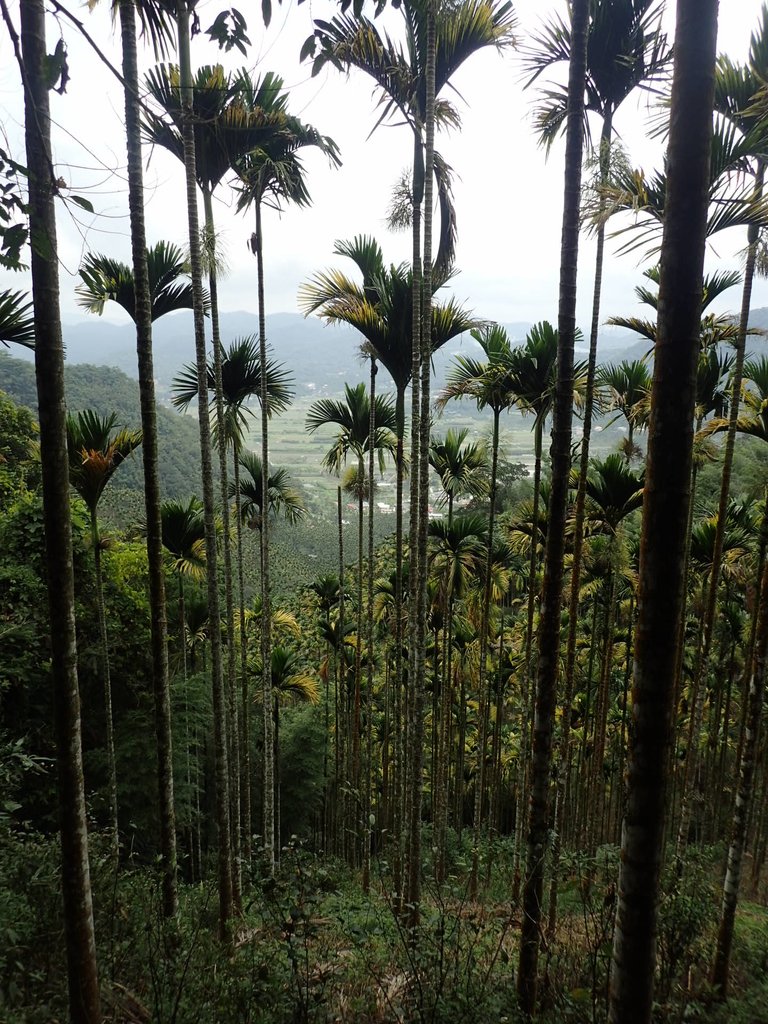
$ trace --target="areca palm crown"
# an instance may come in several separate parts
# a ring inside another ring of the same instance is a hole
[[[164,501],[160,506],[162,537],[162,544],[172,557],[172,565],[178,581],[179,626],[183,673],[185,680],[187,675],[184,579],[189,578],[198,580],[203,578],[205,571],[205,528],[202,503],[193,496],[187,503],[172,499]]]
[[[114,301],[124,309],[132,319],[136,319],[136,289],[133,269],[123,262],[103,254],[87,253],[79,270],[82,283],[76,289],[78,304],[89,312],[101,315],[108,301]],[[146,257],[152,322],[171,312],[192,308],[192,287],[188,280],[188,266],[186,258],[179,247],[169,242],[161,241],[146,249]]]
[[[97,510],[103,491],[122,462],[142,443],[142,431],[123,429],[115,431],[117,415],[102,416],[90,409],[67,417],[67,429],[70,481],[87,506],[90,519],[96,583],[97,611],[99,624],[101,668],[104,686],[109,794],[113,849],[114,857],[118,855],[118,810],[109,650],[103,588],[101,557],[102,545],[99,533]]]
[[[647,418],[648,405],[651,383],[651,374],[644,360],[624,360],[617,364],[610,364],[600,368],[597,379],[599,385],[607,390],[609,410],[614,410],[625,419],[627,426],[627,436],[621,446],[626,460],[628,464],[637,453],[634,438],[634,431],[643,426]]]
[[[251,528],[261,530],[265,514],[262,485],[262,469],[261,458],[255,453],[246,450],[239,457],[241,470],[245,470],[246,476],[240,478],[240,513],[244,522]],[[307,515],[307,509],[299,492],[291,485],[288,471],[284,468],[270,469],[268,477],[267,504],[267,515],[271,518],[283,517],[288,523],[297,523]],[[338,581],[335,591],[338,597]]]
[[[466,443],[469,432],[468,428],[457,431],[450,428],[444,439],[434,435],[430,445],[429,460],[430,464],[440,479],[448,509],[448,524],[452,521],[455,498],[465,494],[478,498],[487,495],[489,489],[488,478],[489,466],[485,446],[478,442]]]
[[[406,2],[401,5],[405,31],[404,42],[396,41],[387,32],[381,33],[370,19],[346,14],[338,15],[329,22],[316,20],[314,36],[305,43],[304,53],[313,56],[313,76],[328,63],[347,69],[356,68],[371,77],[380,91],[380,112],[376,126],[395,117],[404,119],[414,135],[414,179],[411,197],[414,232],[420,227],[418,213],[424,194],[425,160],[423,147],[427,110],[427,48],[429,5],[421,2]],[[439,96],[460,66],[475,53],[489,45],[501,50],[514,43],[515,18],[511,2],[498,3],[493,0],[472,0],[453,6],[441,6],[434,15],[434,76],[435,120],[438,126],[457,127],[461,122],[454,104]],[[440,243],[435,263],[438,274],[445,272],[452,262],[455,237],[455,218],[450,200],[450,180],[443,162],[435,160],[442,218]]]

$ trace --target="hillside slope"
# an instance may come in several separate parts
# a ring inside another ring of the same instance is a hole
[[[138,384],[119,370],[109,367],[84,364],[65,366],[65,385],[68,408],[73,412],[91,408],[103,415],[116,413],[119,426],[134,427],[140,426],[140,413]],[[200,490],[200,465],[197,421],[191,416],[183,416],[168,408],[157,406],[161,489],[164,497],[184,497]],[[37,412],[37,398],[33,363],[0,354],[0,388],[20,404]],[[138,450],[119,470],[120,482],[124,488],[143,490],[141,454]]]

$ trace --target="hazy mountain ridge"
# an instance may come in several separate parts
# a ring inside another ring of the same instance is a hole
[[[296,313],[280,313],[267,316],[267,339],[275,357],[290,369],[295,379],[297,396],[341,393],[345,382],[367,379],[367,373],[359,354],[361,338],[356,331],[343,325],[326,326],[316,317],[304,318]],[[132,324],[118,325],[93,317],[76,323],[64,323],[63,331],[69,365],[87,364],[115,367],[134,379],[137,375],[134,328]],[[182,366],[194,362],[194,343],[191,313],[186,311],[163,318],[154,325],[154,363],[159,397],[167,402],[171,382]],[[598,361],[603,363],[644,357],[648,352],[648,343],[631,332],[607,327],[601,330],[598,346]],[[239,337],[258,334],[258,318],[252,313],[238,311],[221,314],[221,332],[225,345]],[[476,344],[467,334],[445,345],[434,358],[435,388],[442,386],[447,368],[456,353],[476,351]],[[521,342],[532,325],[526,321],[503,324],[514,341]],[[768,330],[768,307],[752,310],[751,324]],[[766,340],[752,337],[747,345],[750,350],[759,353],[765,349]],[[577,346],[577,356],[586,357],[589,333],[585,330],[583,342]],[[31,353],[13,353],[26,360],[31,360]]]

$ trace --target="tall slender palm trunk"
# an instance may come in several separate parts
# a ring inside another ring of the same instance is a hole
[[[274,873],[276,860],[276,844],[278,840],[275,828],[275,778],[273,720],[271,712],[272,698],[271,659],[271,605],[268,514],[263,514],[260,535],[262,617],[260,641],[263,677],[262,682],[264,717],[264,770],[263,821],[265,855],[270,873]],[[255,246],[257,262],[257,290],[259,325],[259,350],[261,370],[260,381],[262,485],[263,500],[266,504],[269,488],[268,397],[266,368],[267,362],[262,220],[261,202],[256,202],[255,207]]]
[[[658,889],[665,821],[667,752],[670,743],[690,491],[694,414],[708,197],[718,0],[678,0],[668,154],[668,176],[659,293],[658,322],[644,495],[637,624],[636,631],[626,808],[622,829],[622,850],[609,996],[610,1024],[649,1024],[652,1012]]]
[[[17,59],[23,67],[26,161],[29,172],[29,218],[31,237],[43,240],[31,250],[32,289],[35,319],[35,368],[38,399],[53,689],[53,704],[58,780],[63,904],[70,1019],[75,1024],[99,1024],[102,1020],[93,922],[83,770],[77,656],[64,379],[64,356],[61,332],[54,195],[56,191],[50,141],[49,91],[45,36],[45,10],[42,0],[31,0],[21,5],[21,49],[4,0],[2,15],[11,33]]]
[[[224,406],[222,373],[223,353],[220,331],[215,235],[211,189],[203,187],[205,234],[210,251],[208,273],[214,368],[216,420],[218,424],[217,446],[220,480],[222,533],[223,573],[225,597],[226,644],[226,696],[230,807],[230,816],[233,893],[235,906],[239,909],[241,905],[240,822],[240,765],[238,711],[236,691],[236,665],[231,533],[228,478],[227,443]]]
[[[183,123],[182,127],[190,251],[191,277],[193,291],[194,329],[198,382],[198,401],[206,548],[208,613],[210,624],[211,672],[213,701],[216,792],[216,810],[218,841],[219,920],[221,937],[226,937],[233,912],[233,888],[230,831],[229,761],[228,757],[227,718],[222,663],[216,522],[211,450],[211,440],[202,281],[203,274],[196,189],[194,123],[190,53],[190,20],[186,0],[177,0],[177,18],[179,42],[179,58]]]
[[[347,722],[345,715],[346,709],[347,680],[345,642],[345,572],[343,530],[343,501],[341,484],[337,489],[338,550],[339,554],[339,597],[338,644],[336,653],[337,679],[336,704],[336,774],[335,785],[337,816],[337,833],[336,837],[337,853],[342,857],[346,841],[347,830],[346,813],[346,794],[348,787],[347,762],[345,758],[348,737]]]
[[[136,326],[145,500],[146,541],[149,572],[149,590],[155,726],[157,753],[159,812],[163,874],[163,905],[166,916],[175,915],[177,908],[176,873],[177,869],[170,690],[168,665],[167,618],[162,543],[157,422],[152,347],[152,311],[146,252],[138,72],[134,0],[122,0],[119,6],[121,32],[123,77],[125,81],[125,105],[129,207],[135,300],[134,319]],[[186,657],[185,643],[182,635],[182,649]]]
[[[103,590],[103,575],[101,557],[100,539],[96,512],[94,508],[91,512],[91,543],[93,548],[100,649],[100,664],[104,694],[105,720],[105,736],[107,752],[108,780],[112,857],[116,869],[119,856],[119,832],[116,761],[115,752],[113,707],[108,635]]]
[[[375,571],[374,530],[374,490],[376,419],[375,411],[377,366],[375,353],[371,351],[370,388],[369,443],[368,460],[368,546],[366,632],[367,673],[365,706],[366,736],[365,771],[363,802],[363,889],[367,893],[370,885],[372,820],[372,769],[373,765],[372,750],[372,729],[374,666],[374,642],[373,587]]]
[[[425,81],[424,215],[423,264],[419,276],[421,289],[417,311],[414,301],[414,343],[418,339],[418,361],[421,376],[419,394],[420,409],[417,423],[415,417],[412,444],[417,457],[412,470],[417,479],[416,530],[411,527],[411,536],[415,541],[417,583],[415,594],[413,653],[411,657],[413,665],[409,741],[411,752],[411,771],[407,807],[409,814],[408,886],[409,924],[413,927],[419,923],[421,892],[421,825],[423,738],[423,711],[427,634],[427,535],[428,529],[430,406],[432,320],[432,235],[434,179],[436,25],[436,0],[428,0]],[[414,285],[418,280],[414,263]]]
[[[403,846],[402,839],[403,789],[405,748],[404,744],[405,692],[403,653],[404,640],[402,607],[403,601],[403,570],[404,548],[403,523],[403,499],[405,468],[404,441],[405,431],[405,389],[398,384],[396,396],[396,425],[397,436],[396,459],[396,476],[395,581],[394,606],[395,610],[394,641],[395,649],[393,685],[393,706],[394,734],[392,797],[391,806],[393,857],[393,885],[396,894],[402,893],[402,860]],[[389,824],[389,812],[385,821]]]
[[[500,408],[494,408],[493,413],[490,491],[489,498],[489,514],[486,562],[485,567],[480,630],[478,688],[478,718],[477,759],[474,802],[472,862],[468,889],[471,897],[475,899],[478,889],[479,865],[479,850],[481,833],[483,798],[485,783],[485,771],[487,726],[490,713],[490,694],[487,669],[488,641],[492,584],[492,570],[498,460]]]
[[[597,353],[604,259],[605,225],[601,217],[596,236],[595,269],[590,337],[582,426],[582,439],[578,481],[574,510],[573,550],[568,609],[568,630],[566,646],[564,684],[561,702],[563,713],[557,756],[554,835],[548,913],[548,934],[551,940],[554,936],[556,927],[559,865],[561,842],[567,808],[566,787],[570,763],[571,721],[571,710],[575,684],[576,646],[578,630],[579,595],[584,542],[585,502],[594,408]],[[609,177],[612,134],[612,115],[610,107],[603,121],[600,143],[600,181],[603,186]],[[600,205],[602,214],[605,201],[601,198]]]
[[[565,525],[570,467],[571,426],[573,403],[573,378],[581,168],[583,140],[582,127],[589,15],[589,0],[574,0],[571,6],[571,56],[569,70],[563,222],[562,228],[558,328],[559,339],[551,448],[552,476],[538,640],[537,684],[526,867],[523,895],[523,916],[517,986],[520,1007],[526,1016],[533,1016],[536,1004],[544,864],[548,837],[552,735],[555,716],[563,575]]]
[[[240,443],[236,440],[233,446],[233,477],[235,500],[236,546],[239,613],[238,617],[240,658],[240,704],[239,727],[240,778],[239,783],[241,846],[242,859],[246,865],[250,862],[252,829],[251,814],[250,699],[248,681],[247,656],[247,640],[245,596],[243,538],[240,483]]]

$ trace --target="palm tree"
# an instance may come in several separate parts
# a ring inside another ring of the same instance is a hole
[[[489,467],[485,447],[479,442],[466,443],[469,432],[468,427],[456,432],[450,427],[444,439],[433,435],[430,446],[429,459],[430,464],[440,479],[448,510],[448,525],[452,523],[454,502],[460,496],[468,494],[476,498],[487,496],[489,490],[488,477]]]
[[[108,778],[113,851],[115,859],[118,855],[119,837],[117,791],[108,636],[104,601],[101,557],[102,543],[98,527],[97,507],[104,489],[119,466],[142,442],[141,432],[122,429],[113,433],[117,418],[116,413],[104,418],[90,409],[67,417],[68,448],[70,479],[72,485],[84,501],[89,512],[96,582],[97,609],[100,638],[100,655],[105,701]]]
[[[564,537],[571,455],[571,425],[573,402],[576,284],[577,275],[584,91],[586,76],[589,6],[587,0],[574,0],[571,7],[569,79],[566,125],[565,184],[561,246],[557,368],[554,398],[551,456],[552,484],[538,638],[539,642],[536,704],[525,882],[523,893],[523,917],[517,985],[518,998],[524,1014],[530,1016],[535,1010],[544,862],[549,824],[549,799],[552,737],[555,712],[564,562]]]
[[[330,138],[322,136],[312,127],[287,114],[287,93],[283,91],[283,79],[270,73],[255,82],[244,71],[239,77],[230,113],[230,125],[224,125],[223,142],[232,169],[240,181],[238,209],[243,210],[253,203],[256,222],[250,245],[257,259],[257,295],[259,322],[259,354],[262,365],[267,365],[266,321],[265,316],[262,212],[265,202],[280,210],[282,202],[292,202],[300,206],[309,205],[310,200],[298,151],[307,146],[315,146],[328,155],[332,163],[339,164],[337,147]],[[259,393],[261,404],[261,463],[264,476],[262,491],[268,490],[267,474],[269,462],[267,385],[264,380]],[[269,532],[266,522],[260,533],[260,550],[262,599],[267,607],[270,601]],[[264,700],[265,788],[272,789],[271,738],[272,720],[269,711],[270,700]],[[264,667],[271,663],[270,615],[262,618],[261,662]],[[273,836],[275,826],[270,817],[273,801],[265,799],[265,836]],[[270,686],[269,675],[265,668],[263,684],[266,690]],[[270,852],[275,845],[267,840],[264,845]],[[246,126],[249,130],[244,138],[242,131]]]
[[[588,530],[596,530],[609,536],[605,559],[607,568],[603,583],[605,598],[605,615],[603,660],[598,685],[594,732],[590,810],[587,816],[588,850],[593,852],[597,844],[599,833],[597,818],[602,796],[601,787],[610,695],[610,687],[614,640],[615,595],[614,591],[617,538],[620,524],[643,504],[643,471],[634,472],[627,461],[615,452],[602,460],[592,460],[586,488],[585,522]]]
[[[213,486],[209,411],[208,407],[206,349],[204,317],[203,264],[196,191],[197,174],[195,144],[194,89],[190,49],[191,10],[195,0],[177,0],[175,12],[178,38],[179,71],[177,85],[179,105],[179,122],[184,168],[193,306],[195,349],[198,377],[198,413],[207,559],[207,595],[210,621],[219,622],[218,563],[216,548],[216,518]],[[233,911],[233,880],[230,835],[230,810],[227,724],[222,669],[220,629],[213,629],[210,634],[211,680],[213,701],[216,811],[218,838],[219,925],[221,937],[226,937]]]
[[[501,51],[514,43],[515,17],[511,3],[498,3],[494,0],[472,0],[433,12],[430,3],[409,2],[402,5],[405,33],[404,45],[380,32],[369,18],[341,13],[328,22],[316,21],[314,37],[305,43],[305,53],[313,57],[313,76],[328,63],[349,70],[354,67],[371,77],[381,93],[380,105],[383,109],[375,127],[394,116],[404,118],[414,135],[413,183],[410,191],[411,223],[414,240],[414,268],[421,265],[421,210],[425,187],[432,189],[432,174],[426,175],[426,167],[439,174],[438,188],[442,218],[440,242],[435,264],[438,276],[445,273],[453,261],[455,217],[450,199],[450,183],[443,160],[428,160],[424,150],[425,134],[431,128],[427,113],[427,66],[429,59],[429,21],[433,19],[433,51],[434,75],[432,83],[435,121],[440,126],[455,126],[460,119],[452,103],[438,95],[449,85],[451,77],[473,54],[490,45]],[[424,202],[424,215],[432,211]]]
[[[184,578],[201,580],[205,573],[205,537],[203,509],[200,500],[192,496],[186,504],[172,498],[161,503],[162,544],[173,558],[172,567],[177,577],[180,639],[183,677],[187,679],[187,664],[185,634],[186,630],[185,613]]]
[[[83,283],[76,288],[79,305],[89,312],[102,315],[108,301],[114,301],[124,309],[133,320],[136,315],[136,289],[134,271],[127,264],[103,254],[87,252],[78,271]],[[181,249],[172,243],[161,241],[145,249],[150,302],[150,313],[152,322],[169,313],[184,309],[192,309],[192,289],[188,279],[188,263]]]
[[[590,5],[585,85],[584,130],[589,140],[589,111],[601,118],[601,130],[597,156],[599,184],[605,185],[611,169],[615,117],[622,104],[638,88],[651,88],[666,75],[670,54],[665,34],[660,30],[664,0],[595,0]],[[573,562],[569,603],[569,629],[566,651],[566,690],[571,687],[575,663],[579,582],[583,542],[585,489],[590,453],[604,256],[606,203],[601,194],[598,203],[600,217],[596,232],[596,250],[590,338],[582,432],[580,472],[577,490]],[[570,60],[572,44],[571,26],[556,14],[549,19],[527,48],[524,58],[531,84],[552,66]],[[539,141],[548,151],[566,124],[568,91],[563,85],[548,85],[535,112]]]
[[[185,278],[188,268],[181,248],[162,241],[150,248],[136,249],[133,268],[104,254],[87,253],[79,270],[82,284],[76,289],[79,305],[101,316],[108,301],[114,301],[126,311],[136,325],[142,422],[145,495],[145,523],[155,526],[146,530],[150,583],[150,598],[160,801],[161,839],[165,869],[164,909],[170,917],[176,912],[175,873],[176,868],[170,708],[167,655],[167,628],[162,556],[159,468],[151,326],[154,321],[171,312],[192,308],[192,286]],[[126,115],[126,124],[133,116],[136,139],[129,144],[130,210],[133,229],[145,239],[142,177],[138,107]],[[128,11],[121,8],[120,15],[123,26],[123,51],[126,55],[130,44],[126,38]],[[128,63],[136,74],[135,31],[133,42],[134,54],[124,57],[124,74]],[[126,106],[131,102],[126,88]]]
[[[274,745],[273,756],[275,776],[275,785],[274,789],[276,837],[280,840],[280,759],[279,736],[279,713],[280,701],[289,697],[306,703],[317,704],[320,698],[320,693],[317,678],[305,671],[300,654],[280,644],[275,644],[272,649],[271,674],[271,691]],[[257,662],[256,669],[257,673],[263,676],[261,667]]]
[[[177,500],[166,500],[160,505],[162,545],[173,558],[172,566],[178,582],[179,641],[182,661],[182,674],[184,683],[185,709],[187,713],[187,631],[184,584],[184,579],[203,580],[205,573],[205,527],[202,503],[193,496],[186,504]],[[187,729],[185,739],[185,752],[187,792],[191,794],[191,738],[189,734],[189,714],[185,713]],[[190,819],[189,834],[189,845],[190,855],[194,847],[194,827]]]
[[[446,865],[446,832],[448,815],[449,725],[452,703],[452,655],[454,601],[463,598],[471,581],[479,577],[486,558],[485,548],[488,524],[487,517],[477,514],[452,517],[430,523],[429,531],[431,542],[429,561],[433,577],[438,580],[439,601],[443,611],[444,631],[444,669],[441,682],[440,725],[436,762],[437,770],[432,781],[433,795],[434,845],[437,851],[435,861],[435,878],[438,883],[444,882]],[[438,681],[436,677],[433,684],[437,689]]]
[[[634,442],[634,430],[643,426],[647,418],[647,405],[651,384],[651,374],[644,360],[624,360],[618,364],[609,364],[599,369],[597,376],[598,386],[604,388],[608,395],[608,411],[616,410],[619,415],[623,416],[627,424],[627,438],[620,444],[627,464],[636,456],[638,450]]]
[[[374,399],[374,421],[376,425],[374,435],[370,434],[371,402],[364,383],[355,386],[345,385],[345,402],[329,398],[317,400],[310,408],[306,421],[307,431],[312,432],[326,425],[336,425],[339,429],[336,439],[323,461],[327,469],[339,471],[349,454],[356,458],[357,477],[362,486],[356,488],[358,507],[357,627],[358,637],[355,672],[354,711],[352,725],[352,749],[351,780],[354,788],[358,788],[360,771],[359,754],[360,735],[361,651],[363,602],[363,506],[366,496],[371,503],[373,482],[365,477],[364,454],[372,449],[377,453],[380,472],[384,467],[386,454],[394,455],[397,449],[395,404],[390,396],[376,395]]]
[[[246,664],[244,576],[242,542],[242,523],[240,513],[240,456],[249,413],[247,402],[255,395],[262,399],[262,375],[266,394],[265,419],[287,408],[293,396],[291,375],[271,358],[262,358],[254,336],[248,336],[232,342],[219,360],[208,361],[207,376],[208,388],[211,395],[211,412],[214,417],[214,435],[219,439],[223,434],[225,445],[233,444],[234,482],[227,490],[227,498],[235,496],[235,510],[240,621],[241,683],[240,719],[250,717]],[[239,781],[242,840],[245,857],[250,855],[250,803],[247,797],[250,785],[245,745],[248,729],[240,720],[240,774]],[[197,395],[197,370],[195,366],[185,366],[172,383],[173,404],[180,409],[186,409]],[[224,419],[220,422],[220,409]]]
[[[62,882],[69,1010],[73,1024],[98,1024],[102,1021],[88,856],[88,839],[82,757],[80,703],[77,669],[76,631],[64,385],[64,355],[61,335],[55,209],[55,185],[50,138],[50,69],[45,40],[45,8],[42,0],[31,0],[20,7],[25,123],[26,164],[29,172],[28,210],[30,234],[43,242],[30,249],[34,319],[35,369],[38,399],[50,625],[54,720],[59,794]]]
[[[617,910],[609,995],[609,1024],[649,1024],[652,1012],[656,924],[660,858],[665,826],[666,779],[678,651],[688,513],[703,268],[709,192],[709,170],[718,3],[678,0],[668,159],[668,188],[661,258],[660,311],[649,424],[633,685],[633,726],[631,730]]]
[[[261,458],[255,453],[246,450],[239,455],[239,467],[246,472],[245,478],[240,477],[240,514],[243,521],[252,529],[262,530],[264,526],[264,506],[262,486],[262,471]],[[306,516],[308,511],[299,492],[292,487],[287,469],[283,468],[271,469],[268,475],[267,506],[267,516],[273,519],[281,516],[289,523],[297,523]]]
[[[380,121],[396,110],[403,117],[413,132],[413,169],[411,195],[412,262],[413,272],[411,402],[411,504],[410,545],[412,594],[409,609],[410,704],[408,717],[416,732],[411,739],[405,794],[408,875],[407,896],[413,924],[418,918],[420,883],[421,773],[421,683],[424,673],[426,634],[427,546],[430,406],[430,328],[432,324],[433,270],[443,277],[452,262],[455,229],[448,176],[441,175],[442,238],[433,267],[432,225],[435,172],[446,167],[435,153],[435,129],[438,121],[456,124],[457,114],[451,104],[437,98],[455,70],[474,52],[491,44],[500,49],[511,43],[514,18],[511,5],[482,0],[440,8],[430,0],[402,4],[406,33],[406,48],[393,44],[388,36],[382,38],[368,19],[341,15],[329,23],[316,23],[315,37],[306,48],[314,55],[317,43],[321,49],[314,62],[314,74],[328,61],[338,66],[356,67],[371,75],[383,94],[384,112]],[[399,851],[395,853],[395,884],[400,889]],[[422,264],[422,203],[424,235]]]
[[[396,601],[402,604],[403,558],[403,487],[406,469],[405,446],[405,397],[414,369],[413,321],[414,315],[414,276],[407,264],[386,266],[379,244],[370,236],[357,236],[351,241],[336,241],[334,251],[354,261],[362,279],[362,285],[337,270],[319,272],[299,290],[299,303],[306,315],[316,311],[327,323],[344,323],[355,328],[365,339],[394,381],[397,448],[395,456],[396,473],[395,578]],[[432,304],[430,350],[433,354],[446,343],[479,323],[454,300]],[[404,683],[402,667],[403,644],[402,623],[398,616],[395,623],[394,718],[399,719],[401,691]],[[395,768],[398,773],[403,762],[400,746],[404,730],[395,728]],[[396,844],[400,842],[401,832],[399,816],[402,801],[396,799],[393,832]],[[400,856],[396,845],[395,858],[396,890],[400,891]],[[435,291],[444,281],[444,275],[435,274],[430,285]]]
[[[120,20],[128,176],[128,195],[133,269],[132,294],[133,304],[126,309],[136,325],[137,355],[143,443],[142,447],[147,533],[156,742],[157,746],[159,811],[163,870],[163,899],[165,916],[173,916],[177,910],[175,812],[173,786],[172,736],[167,643],[167,621],[162,557],[158,447],[152,347],[152,320],[173,308],[192,305],[192,295],[184,295],[184,286],[173,286],[173,275],[178,276],[178,266],[170,270],[171,276],[161,284],[157,271],[172,254],[160,246],[147,253],[144,208],[136,18],[137,12],[143,33],[151,38],[156,54],[162,53],[172,36],[168,5],[129,1],[112,5]],[[125,288],[124,267],[118,268]]]

